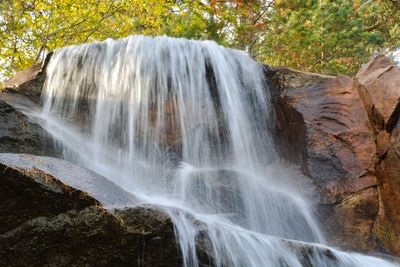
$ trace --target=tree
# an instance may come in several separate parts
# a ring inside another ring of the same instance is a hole
[[[359,68],[360,64],[368,60],[374,52],[379,52],[384,47],[399,46],[399,42],[390,41],[385,26],[381,29],[374,26],[376,22],[371,19],[378,14],[384,18],[383,2],[377,1],[358,1],[338,0],[334,1],[310,0],[305,1],[293,0],[276,1],[275,6],[270,15],[268,29],[264,38],[255,48],[254,52],[259,60],[268,62],[273,65],[281,65],[290,66],[298,69],[329,74],[352,74]],[[382,25],[388,26],[387,23],[382,22]]]
[[[333,74],[351,74],[374,53],[381,51],[388,52],[400,47],[400,4],[394,0],[253,0],[100,0],[2,0],[0,4],[0,80],[11,76],[14,72],[25,68],[42,59],[46,53],[59,47],[109,38],[119,38],[134,34],[157,35],[166,34],[170,36],[198,39],[212,39],[223,45],[246,50],[258,60],[274,65],[285,65],[304,70]]]
[[[0,36],[2,41],[1,54],[2,59],[1,63],[7,77],[14,71],[28,66],[41,59],[46,52],[63,46],[108,38],[118,38],[128,34],[141,31],[145,34],[160,34],[160,21],[159,16],[163,13],[158,4],[153,8],[150,2],[142,3],[142,1],[92,0],[79,1],[67,0],[10,0],[0,3]],[[135,16],[135,12],[139,14],[151,14],[146,17],[146,26],[143,25],[142,16]]]

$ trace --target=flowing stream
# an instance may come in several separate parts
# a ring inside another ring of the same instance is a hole
[[[253,266],[257,267],[276,266],[354,266],[389,267],[398,265],[385,260],[354,253],[345,253],[326,246],[326,242],[304,197],[290,186],[290,173],[280,166],[269,127],[273,121],[269,92],[262,66],[240,51],[224,48],[211,41],[196,41],[163,37],[130,36],[124,39],[67,47],[57,50],[52,57],[47,69],[47,78],[43,92],[43,109],[41,114],[45,127],[62,145],[65,158],[99,173],[136,197],[138,204],[151,204],[167,213],[173,221],[185,266],[195,267],[204,265],[195,246],[200,241],[207,244],[213,266]]]

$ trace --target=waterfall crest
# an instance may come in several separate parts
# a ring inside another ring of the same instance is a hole
[[[45,126],[63,146],[65,159],[78,163],[104,176],[135,196],[142,203],[156,205],[170,215],[175,227],[185,266],[201,266],[196,248],[199,237],[209,241],[214,266],[309,266],[383,266],[396,266],[391,263],[376,258],[336,251],[332,258],[324,256],[324,245],[317,245],[306,263],[285,239],[324,244],[325,240],[306,202],[301,195],[282,184],[287,173],[280,167],[269,128],[272,122],[269,93],[262,66],[240,51],[224,48],[211,41],[195,41],[163,37],[131,36],[125,39],[69,47],[56,50],[47,68],[47,78],[43,93],[43,110],[41,115],[45,122]]]

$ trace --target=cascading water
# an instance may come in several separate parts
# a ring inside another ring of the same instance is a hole
[[[164,37],[151,38],[140,36],[132,36],[125,39],[68,47],[55,51],[47,68],[47,78],[43,93],[44,102],[42,114],[46,127],[63,146],[65,158],[80,164],[101,174],[135,196],[139,203],[148,203],[158,207],[170,215],[175,227],[185,266],[201,266],[195,247],[200,238],[209,241],[213,265],[218,266],[383,266],[398,266],[383,260],[329,249],[335,254],[328,257],[323,253],[327,248],[323,245],[309,245],[303,242],[324,243],[324,239],[306,203],[301,196],[281,183],[286,172],[277,163],[277,158],[269,129],[269,97],[262,67],[241,51],[226,49],[210,41],[194,41]],[[297,240],[308,250],[307,262],[288,239]]]

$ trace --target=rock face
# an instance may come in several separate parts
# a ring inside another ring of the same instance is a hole
[[[25,70],[18,72],[11,80],[7,81],[4,85],[5,89],[9,91],[15,91],[28,97],[37,103],[40,102],[41,93],[46,77],[45,75],[46,69],[52,55],[52,53],[49,53],[43,63],[36,64]]]
[[[118,211],[114,214],[103,208],[101,203],[92,197],[95,192],[84,192],[69,185],[49,174],[38,169],[27,167],[28,162],[35,166],[40,162],[50,169],[59,169],[60,160],[55,166],[53,161],[42,162],[47,158],[7,154],[0,154],[0,248],[1,266],[95,266],[182,266],[171,220],[160,211],[153,208],[140,206]]]
[[[380,55],[362,67],[356,75],[356,80],[359,86],[359,94],[364,104],[365,108],[368,113],[371,122],[374,127],[374,130],[379,131],[385,129],[389,134],[395,127],[398,120],[400,109],[400,91],[399,87],[400,83],[400,69],[391,62],[390,59],[382,55]]]
[[[49,134],[38,125],[36,121],[26,115],[39,111],[38,110],[38,105],[25,96],[19,94],[2,92],[0,95],[0,152],[19,153],[27,153],[35,155],[60,156],[60,151],[58,151],[52,138]]]
[[[383,56],[379,56],[361,68],[356,77],[359,87],[360,96],[367,111],[375,134],[377,150],[378,161],[376,165],[376,171],[378,179],[378,186],[380,201],[379,212],[377,221],[374,227],[374,234],[382,246],[399,255],[400,255],[400,165],[400,124],[399,120],[400,114],[400,69],[396,66],[387,58]]]
[[[41,89],[43,85],[45,69],[39,64],[19,74],[7,84],[0,96],[0,266],[77,266],[88,265],[111,266],[182,266],[182,261],[171,220],[165,213],[154,207],[138,205],[133,208],[117,209],[111,208],[129,203],[136,206],[136,198],[101,176],[85,169],[55,158],[32,156],[33,155],[59,157],[60,153],[52,139],[37,123]],[[381,251],[400,256],[400,160],[400,70],[385,57],[379,56],[361,68],[356,78],[326,76],[296,71],[285,68],[273,68],[266,71],[270,79],[276,116],[277,143],[283,157],[293,163],[299,165],[304,175],[312,180],[320,198],[317,204],[319,216],[334,245],[358,251]],[[213,260],[209,240],[200,230],[197,247],[202,266],[213,266]],[[176,135],[178,124],[169,121],[165,142],[169,149],[180,151],[175,141],[180,137]],[[305,259],[305,265],[312,266],[307,260],[317,249],[293,242],[283,241]],[[317,253],[328,257],[333,253],[327,250]],[[3,154],[10,153],[27,153],[32,155]],[[104,192],[98,188],[108,188]]]
[[[357,89],[352,79],[347,77],[341,77],[333,78],[328,77],[315,83],[297,88],[283,88],[278,101],[279,114],[277,114],[283,136],[286,142],[284,145],[285,155],[291,155],[291,160],[301,165],[303,172],[319,183],[329,202],[334,202],[344,194],[358,191],[376,184],[374,177],[368,172],[370,165],[374,163],[375,150],[374,137],[370,129],[367,113],[363,108],[362,103],[358,96]],[[294,154],[290,147],[295,147],[298,151]],[[286,128],[291,132],[285,132]],[[336,182],[340,179],[340,183]]]
[[[0,154],[0,266],[163,266],[161,267],[182,266],[183,262],[171,219],[162,211],[156,207],[140,205],[130,208],[107,209],[93,196],[110,195],[117,195],[118,201],[126,201],[130,194],[107,184],[103,184],[107,190],[99,195],[96,189],[102,183],[107,183],[104,178],[66,162],[48,157],[14,154]],[[317,267],[312,263],[312,259],[325,258],[335,266],[340,264],[333,251],[326,247],[286,240],[276,240],[297,255],[306,266]],[[201,267],[215,266],[211,244],[204,229],[200,230],[197,240],[197,251]],[[85,179],[92,181],[95,186],[87,188]],[[65,176],[65,169],[69,170],[70,177]],[[82,191],[76,187],[88,190]],[[77,175],[72,174],[77,170]],[[200,222],[199,227],[203,227]]]
[[[47,65],[51,57],[51,52],[43,63],[37,64],[27,69],[17,73],[13,78],[4,84],[4,88],[0,93],[0,153],[25,153],[35,155],[44,156],[61,157],[61,151],[57,148],[53,139],[38,123],[38,115],[40,111],[40,100],[42,89],[45,79],[45,73]]]
[[[303,173],[311,178],[322,194],[322,198],[319,213],[329,235],[333,237],[332,243],[354,250],[369,251],[377,251],[381,250],[400,255],[400,212],[399,208],[400,198],[399,192],[400,188],[399,126],[398,119],[400,115],[400,69],[384,56],[378,56],[361,68],[354,80],[348,77],[332,77],[294,71],[286,68],[272,68],[269,74],[275,86],[275,107],[277,119],[277,130],[280,138],[279,147],[283,156],[288,160],[301,166]]]

